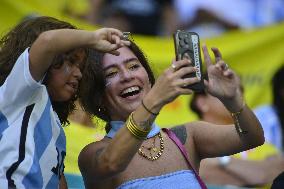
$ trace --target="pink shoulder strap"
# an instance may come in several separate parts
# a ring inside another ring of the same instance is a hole
[[[202,189],[207,189],[206,185],[205,184],[200,177],[197,172],[191,164],[185,148],[182,144],[178,138],[175,134],[175,133],[170,130],[166,128],[163,128],[162,130],[167,133],[167,134],[172,141],[176,144],[182,153],[185,158],[185,159],[187,162],[189,167],[191,167],[200,185]]]

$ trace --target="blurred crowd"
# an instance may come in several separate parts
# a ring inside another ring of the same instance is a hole
[[[284,19],[284,0],[241,0],[237,1],[231,0],[147,0],[88,0],[88,7],[86,11],[78,13],[67,4],[65,6],[65,11],[69,14],[82,18],[93,24],[97,25],[117,28],[123,31],[129,31],[133,33],[145,35],[171,35],[176,29],[188,30],[197,32],[202,37],[211,37],[219,35],[226,31],[241,29],[248,30],[256,27],[260,27],[280,22]]]

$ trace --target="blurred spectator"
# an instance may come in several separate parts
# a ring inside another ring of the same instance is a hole
[[[81,189],[85,188],[84,186],[83,179],[79,170],[78,163],[78,157],[81,150],[88,144],[95,141],[102,139],[105,133],[104,128],[99,126],[99,121],[92,120],[88,113],[82,110],[81,106],[79,105],[78,101],[75,102],[76,108],[68,118],[71,124],[67,127],[64,127],[67,143],[66,147],[68,152],[65,158],[65,164],[64,162],[65,167],[64,171],[66,180],[69,188],[77,189]]]
[[[231,156],[227,156],[218,158],[211,158],[203,160],[200,167],[200,174],[204,181],[209,184],[222,185],[249,186],[263,186],[272,183],[273,179],[284,169],[284,158],[273,145],[266,143],[263,146]],[[222,103],[216,98],[204,92],[200,93],[195,93],[190,104],[192,110],[197,113],[197,114],[201,120],[218,124],[223,125],[233,123],[231,116]]]
[[[272,80],[273,105],[266,105],[259,107],[254,111],[261,123],[264,131],[265,137],[266,142],[273,144],[279,149],[283,152],[284,140],[284,85],[284,65],[282,65],[276,72],[273,77]]]
[[[92,120],[90,115],[81,108],[81,107],[77,100],[75,103],[76,107],[76,109],[71,113],[73,114],[70,114],[68,118],[71,120],[69,121],[71,121],[86,127],[95,127],[95,125]]]
[[[175,7],[177,11],[178,15],[179,23],[179,27],[183,29],[194,31],[200,34],[201,37],[210,37],[218,35],[228,30],[240,28],[241,29],[246,29],[263,26],[271,24],[282,21],[284,18],[284,0],[240,0],[236,1],[232,0],[217,0],[213,1],[209,0],[175,0]]]
[[[261,106],[255,110],[255,114],[257,115],[261,122],[265,133],[265,137],[266,141],[276,145],[280,150],[284,151],[283,147],[284,145],[284,81],[284,65],[282,65],[276,72],[273,77],[272,80],[273,103],[272,105]],[[279,189],[284,187],[284,172],[283,172],[277,176],[273,182],[272,189]]]
[[[283,189],[284,183],[284,172],[283,172],[278,176],[277,177],[273,182],[271,189]]]
[[[90,12],[88,16],[89,21],[94,24],[98,24],[109,27],[114,27],[119,29],[123,31],[129,31],[133,33],[139,34],[150,35],[163,35],[172,34],[176,29],[176,23],[177,23],[175,10],[173,7],[173,0],[90,0]]]

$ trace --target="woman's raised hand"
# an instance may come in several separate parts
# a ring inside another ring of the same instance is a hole
[[[215,63],[212,63],[212,61],[207,48],[204,44],[202,48],[204,56],[204,60],[207,68],[208,77],[209,81],[205,81],[206,90],[212,95],[220,99],[232,99],[236,95],[240,87],[240,80],[233,70],[229,68],[228,64],[226,64],[222,58],[222,55],[218,48],[211,48],[214,54],[215,58]]]
[[[204,60],[207,68],[208,77],[208,81],[204,80],[206,90],[212,95],[216,97],[222,101],[225,105],[225,106],[231,110],[239,110],[243,105],[243,98],[242,93],[240,90],[240,79],[233,70],[229,68],[228,64],[226,64],[222,58],[222,55],[218,48],[211,48],[214,54],[215,58],[215,63],[212,63],[212,61],[207,48],[206,45],[203,45],[202,48],[204,56]]]
[[[196,68],[192,66],[192,62],[188,59],[184,59],[184,60],[177,61],[173,61],[171,66],[170,66],[161,74],[152,88],[150,92],[150,94],[155,96],[157,100],[159,100],[161,106],[162,106],[172,101],[180,95],[185,94],[192,94],[193,90],[186,88],[186,86],[199,82],[199,79],[196,77],[187,78],[183,78],[185,75],[196,72]]]

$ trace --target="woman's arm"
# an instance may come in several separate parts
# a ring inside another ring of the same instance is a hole
[[[89,47],[105,52],[111,52],[115,54],[119,53],[115,50],[124,45],[130,43],[119,39],[123,36],[121,31],[115,29],[107,28],[103,28],[95,31],[88,31],[72,29],[65,29],[51,30],[41,33],[34,43],[32,45],[29,52],[30,67],[30,71],[34,79],[38,81],[41,79],[51,64],[56,55],[81,47]]]
[[[258,146],[263,144],[264,139],[261,133],[261,127],[254,115],[249,108],[245,108],[239,117],[240,127],[248,132],[245,134],[239,134],[234,125],[216,125],[211,123],[205,122],[196,122],[191,126],[187,127],[189,137],[192,136],[195,143],[195,146],[199,156],[201,159],[211,157],[215,157],[220,156],[229,155],[250,149]]]
[[[128,127],[124,127],[119,130],[115,136],[110,142],[102,141],[90,144],[84,148],[81,152],[79,156],[78,162],[80,170],[84,178],[85,184],[91,183],[95,181],[100,181],[106,179],[119,173],[125,170],[129,163],[137,152],[143,141],[135,137],[127,128]],[[146,111],[140,106],[134,113],[134,119],[138,126],[142,129],[148,129],[156,117]],[[145,98],[145,103],[147,101]]]

